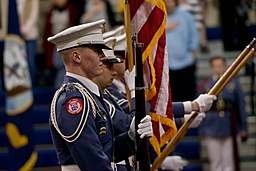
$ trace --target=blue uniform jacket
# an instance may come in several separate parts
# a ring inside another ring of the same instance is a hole
[[[207,112],[206,113],[206,117],[201,123],[199,131],[201,135],[204,135],[214,137],[224,137],[231,136],[231,115],[236,115],[237,119],[237,131],[245,130],[246,132],[247,128],[246,117],[247,115],[245,111],[245,107],[244,94],[242,90],[241,89],[239,82],[237,78],[234,78],[223,90],[218,96],[216,103],[214,103],[211,109]],[[209,91],[213,86],[216,82],[209,77],[202,81],[199,85],[199,90],[203,93]],[[220,99],[221,99],[225,102],[220,103],[225,105],[219,106]]]
[[[127,104],[125,105],[120,106],[118,103],[118,98],[112,94],[113,91],[115,95],[119,95],[117,94],[120,93],[113,89],[111,93],[108,89],[103,91],[103,97],[115,107],[115,112],[112,116],[112,119],[114,130],[115,135],[119,135],[119,134],[129,130],[132,119],[135,115],[136,111],[135,104],[135,98],[132,98],[131,101],[131,105],[129,108],[128,103],[128,101],[126,102]],[[150,110],[151,105],[147,102],[145,102],[145,110],[146,114],[148,114]],[[124,109],[122,108],[123,106],[124,108]],[[127,107],[128,105],[128,110]]]
[[[183,102],[172,102],[173,110],[174,117],[176,126],[177,126],[177,128],[181,127],[183,123],[182,124],[181,118],[183,118],[185,113],[185,111],[184,107]]]
[[[111,114],[113,125],[114,131],[114,135],[116,136],[126,132],[129,130],[132,119],[133,118],[135,114],[135,112],[134,108],[130,114],[125,113],[121,107],[120,107],[112,96],[108,91],[105,91],[101,94],[103,94],[103,98],[109,102],[109,105],[111,105],[115,108],[111,111],[113,111]]]
[[[116,162],[120,161],[133,154],[134,150],[130,150],[135,146],[127,134],[127,132],[114,138],[111,117],[108,112],[108,107],[102,103],[98,97],[89,90],[87,90],[98,106],[96,117],[93,114],[91,106],[87,104],[88,98],[83,99],[82,94],[75,88],[73,83],[77,82],[82,85],[79,81],[74,78],[65,75],[64,84],[68,84],[57,100],[56,109],[56,116],[59,129],[65,135],[70,135],[74,133],[81,119],[84,109],[85,111],[85,125],[81,133],[74,142],[68,142],[64,140],[56,130],[51,121],[50,122],[50,130],[59,160],[60,165],[68,165],[77,164],[81,170],[87,171],[100,170],[105,171],[112,170],[110,162],[112,162],[114,157]],[[78,109],[76,113],[72,111],[73,107]],[[114,152],[114,146],[116,150]]]
[[[117,103],[122,109],[125,113],[130,113],[130,109],[128,103],[127,97],[126,94],[119,92],[115,84],[112,84],[111,86],[106,89],[114,96]]]

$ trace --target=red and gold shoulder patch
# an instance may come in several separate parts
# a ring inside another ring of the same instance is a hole
[[[83,108],[83,104],[81,100],[77,98],[72,98],[68,100],[66,104],[66,108],[67,112],[73,115],[75,115],[79,113]]]

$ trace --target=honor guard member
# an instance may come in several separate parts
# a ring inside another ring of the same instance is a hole
[[[122,63],[118,63],[114,65],[114,68],[117,73],[113,80],[112,85],[106,89],[110,92],[116,97],[117,102],[123,109],[127,114],[129,111],[129,107],[127,98],[126,94],[127,92],[125,85],[124,75],[126,67],[126,47],[127,49],[126,42],[126,37],[125,30],[123,25],[122,25],[117,28],[111,31],[106,32],[103,34],[103,38],[106,39],[110,37],[115,37],[116,39],[114,50],[114,55],[122,61],[124,61]],[[130,84],[134,84],[136,83],[132,83]]]
[[[127,80],[127,84],[131,85],[130,86],[129,92],[131,96],[130,108],[128,105],[128,101],[126,96],[126,92],[120,92],[119,87],[123,86],[122,88],[126,89],[124,83],[119,79],[122,79],[124,75],[125,67],[125,59],[119,56],[119,57],[114,53],[117,51],[113,51],[113,56],[108,57],[112,60],[107,60],[106,65],[108,65],[111,69],[111,73],[112,77],[104,87],[104,94],[105,94],[115,101],[115,106],[118,108],[122,107],[121,108],[125,113],[134,115],[135,105],[135,76],[132,72],[130,76],[129,75],[129,80]],[[115,38],[113,37],[108,38],[103,41],[107,42],[114,38],[116,41],[115,40],[114,45],[112,48],[116,49],[117,46],[120,46],[120,36]],[[118,86],[114,83],[116,82],[120,82]],[[149,104],[145,105],[150,108]],[[119,62],[115,62],[115,60],[117,61]]]
[[[241,88],[239,81],[237,77],[236,77],[230,81],[219,95],[217,101],[213,105],[211,109],[206,113],[206,117],[200,126],[199,132],[202,137],[206,145],[207,150],[210,163],[210,171],[223,170],[235,170],[234,166],[232,138],[232,130],[235,130],[235,138],[238,134],[238,137],[245,138],[247,137],[247,127],[245,107],[244,94]],[[223,74],[226,69],[226,59],[221,56],[215,56],[209,60],[209,64],[211,68],[212,74],[204,79],[199,83],[198,88],[199,93],[208,92],[214,85]],[[232,128],[232,119],[230,118],[235,118],[235,128]]]
[[[117,102],[122,108],[126,113],[129,113],[129,107],[126,93],[126,84],[128,86],[127,84],[130,84],[131,89],[128,90],[133,91],[135,87],[135,82],[132,82],[135,75],[132,73],[126,72],[126,75],[123,74],[125,74],[126,64],[126,34],[123,34],[119,36],[116,36],[116,40],[114,50],[114,55],[122,61],[124,62],[120,63],[114,64],[114,68],[117,73],[114,78],[111,86],[107,88],[108,91],[116,97]],[[124,75],[125,76],[127,77],[127,80],[125,81]],[[132,93],[133,93],[134,92],[129,92]],[[133,96],[132,94],[130,95]]]
[[[132,132],[134,123],[135,122],[134,118],[135,114],[135,109],[134,88],[132,89],[133,93],[131,93],[133,96],[131,100],[131,106],[130,113],[125,113],[122,108],[118,105],[115,98],[107,89],[107,87],[111,86],[113,80],[117,73],[114,68],[114,65],[122,63],[124,61],[122,61],[114,55],[114,51],[112,50],[105,50],[103,51],[104,53],[106,58],[107,59],[103,61],[103,73],[99,76],[94,78],[93,81],[97,84],[99,88],[102,92],[103,97],[107,104],[111,114],[115,136],[122,134],[123,132],[127,132],[129,129],[131,133]],[[117,163],[117,169],[118,171],[122,171],[131,170],[133,165],[132,163],[133,163],[131,158],[128,159],[121,162]],[[117,40],[113,37],[111,37],[104,40],[104,42],[111,48],[113,48],[115,44],[115,40]],[[148,114],[150,107],[149,103],[146,103],[147,108],[146,109],[146,114],[147,112]],[[146,115],[145,119],[149,121],[150,121],[150,117]],[[145,136],[148,137],[147,133]],[[131,80],[133,83],[135,82]]]
[[[132,99],[130,113],[125,113],[122,108],[118,105],[113,96],[106,88],[110,86],[111,86],[113,79],[117,72],[115,70],[113,66],[116,64],[122,63],[122,61],[114,55],[114,51],[112,50],[103,49],[103,53],[104,53],[106,59],[103,62],[102,68],[104,72],[100,75],[92,79],[93,82],[98,85],[99,89],[102,93],[102,96],[108,107],[110,114],[112,118],[113,126],[115,135],[120,135],[120,134],[128,131],[131,126],[132,118],[134,118],[135,114],[135,100],[134,98],[135,94],[134,89],[130,90],[132,91]],[[104,40],[105,44],[111,48],[113,48],[116,40],[114,37],[107,38],[109,39]],[[149,103],[146,103],[147,108],[146,113],[148,113],[150,108],[150,107]],[[149,115],[145,117],[149,118]]]
[[[114,138],[112,125],[112,121],[97,85],[91,81],[93,78],[102,74],[102,62],[104,59],[104,54],[102,49],[108,49],[103,40],[102,33],[104,28],[105,20],[98,21],[71,27],[59,33],[52,37],[48,38],[49,41],[55,44],[65,66],[66,72],[62,86],[56,92],[53,98],[51,106],[50,129],[51,134],[56,150],[59,162],[63,171],[73,170],[94,171],[113,171],[111,164],[114,161],[120,161],[131,155],[134,151],[130,147],[134,147],[134,143],[128,135],[132,135],[129,131],[119,136]],[[142,132],[146,124],[142,124]],[[152,122],[146,122],[147,126]],[[116,149],[117,153],[113,150]]]
[[[117,98],[112,95],[107,89],[107,87],[111,86],[113,80],[117,73],[114,69],[112,65],[117,64],[123,62],[118,58],[115,57],[113,49],[112,51],[108,50],[108,51],[113,53],[106,53],[105,55],[107,59],[103,61],[103,73],[99,76],[94,78],[93,81],[97,84],[99,88],[102,92],[104,100],[106,100],[111,114],[113,125],[114,133],[116,136],[121,134],[129,130],[131,126],[132,120],[134,116],[135,112],[135,106],[134,104],[133,106],[133,110],[134,109],[131,115],[124,112],[122,108],[118,105],[116,100]],[[122,164],[117,163],[116,165],[117,171],[130,171],[132,167],[132,162],[130,162],[128,158],[123,161],[122,160]],[[115,42],[116,39],[113,37],[111,37],[104,40],[106,43],[111,41]],[[135,104],[135,100],[134,103]]]
[[[114,78],[117,73],[114,69],[113,66],[115,64],[122,63],[122,61],[114,55],[114,51],[113,50],[109,50],[103,49],[103,53],[104,53],[106,59],[103,62],[102,68],[103,72],[102,74],[92,79],[92,80],[99,88],[99,89],[102,93],[103,98],[105,101],[109,110],[110,114],[112,118],[113,126],[115,135],[119,135],[129,130],[131,123],[132,119],[135,115],[135,100],[133,107],[132,113],[130,116],[129,114],[124,112],[122,108],[119,106],[114,98],[116,98],[105,88],[110,87]],[[114,48],[115,42],[116,39],[113,37],[111,37],[104,40],[105,44],[108,46],[112,49]]]

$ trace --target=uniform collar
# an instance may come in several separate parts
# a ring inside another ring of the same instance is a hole
[[[66,75],[77,79],[78,80],[83,84],[93,93],[98,96],[100,96],[100,93],[97,85],[93,82],[87,78],[73,73],[67,72]]]

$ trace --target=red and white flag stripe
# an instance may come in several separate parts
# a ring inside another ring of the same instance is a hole
[[[147,88],[146,93],[146,100],[150,102],[151,106],[151,110],[150,114],[153,122],[154,135],[150,141],[154,148],[157,153],[160,154],[160,148],[168,141],[173,137],[177,130],[176,126],[173,120],[172,103],[171,95],[171,91],[169,83],[169,79],[168,56],[166,46],[166,35],[165,31],[166,23],[166,14],[167,16],[164,0],[130,0],[131,24],[132,34],[137,33],[139,42],[145,44],[142,51],[144,78],[144,83]]]

